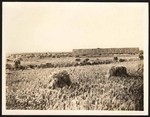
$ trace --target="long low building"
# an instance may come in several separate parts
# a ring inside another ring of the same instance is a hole
[[[73,49],[73,55],[77,56],[77,55],[81,56],[88,55],[96,55],[111,54],[138,54],[139,52],[139,48],[98,48],[94,49]]]

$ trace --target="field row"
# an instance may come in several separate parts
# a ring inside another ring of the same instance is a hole
[[[109,64],[117,62],[122,62],[133,61],[137,61],[140,59],[136,57],[132,57],[128,58],[130,57],[118,58],[117,56],[117,59],[116,59],[112,57],[108,57],[94,58],[74,58],[69,57],[67,58],[52,58],[34,59],[36,58],[29,60],[24,60],[20,61],[20,64],[16,64],[16,66],[13,65],[13,62],[8,62],[6,66],[6,69],[10,69],[11,70],[15,69],[15,68],[24,70],[25,69],[45,68],[49,68],[66,67],[77,66],[92,65],[105,64]]]

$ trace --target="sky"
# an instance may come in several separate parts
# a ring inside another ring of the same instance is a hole
[[[146,3],[91,3],[86,3],[78,2],[74,3],[48,2],[3,2],[2,7],[2,30],[3,46],[7,54],[8,53],[36,52],[68,52],[73,50],[71,49],[94,48],[108,48],[131,47],[138,47],[141,49],[143,49],[145,43],[148,39],[148,4]]]

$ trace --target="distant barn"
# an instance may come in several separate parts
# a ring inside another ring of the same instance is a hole
[[[79,56],[92,55],[96,55],[111,54],[138,54],[139,52],[139,48],[97,48],[95,49],[73,49],[73,55],[75,56]]]

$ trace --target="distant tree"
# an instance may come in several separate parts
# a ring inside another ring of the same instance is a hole
[[[82,54],[82,56],[86,56],[88,54]]]
[[[83,60],[86,62],[89,61],[89,58],[87,58]]]
[[[139,52],[139,56],[140,60],[143,60],[144,58],[143,54],[143,50],[140,50]]]
[[[141,60],[145,59],[144,58],[143,54],[139,54],[140,61]]]
[[[21,63],[22,62],[18,59],[15,59],[14,62],[15,69],[16,67],[18,69],[20,67]]]
[[[80,58],[76,58],[75,61],[80,61]]]
[[[143,55],[143,50],[140,50],[139,54]]]
[[[125,62],[127,60],[125,59],[120,58],[119,61],[120,62]]]
[[[53,55],[52,54],[52,58],[55,58],[57,56]]]
[[[79,55],[75,55],[75,57],[79,57]]]
[[[86,65],[88,63],[89,59],[87,58],[85,58],[82,62],[83,65]]]
[[[113,59],[114,61],[118,61],[118,57],[114,57]]]

